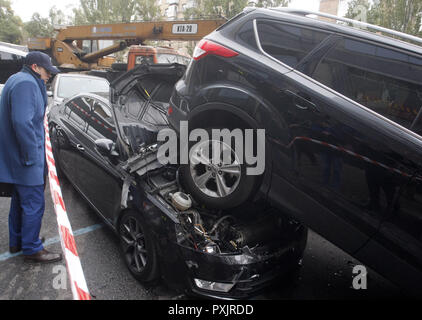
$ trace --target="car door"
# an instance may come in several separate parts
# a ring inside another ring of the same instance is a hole
[[[85,149],[87,163],[86,166],[87,170],[85,174],[89,182],[91,199],[96,207],[104,216],[108,220],[112,223],[115,213],[119,211],[122,191],[123,177],[120,172],[115,168],[119,160],[116,158],[111,158],[102,155],[96,150],[95,141],[99,139],[108,139],[116,143],[117,139],[115,125],[109,105],[101,101],[93,99],[90,117],[87,128],[87,135],[88,139],[86,140]]]
[[[356,253],[356,257],[364,261],[390,279],[394,279],[403,287],[415,288],[417,283],[421,284],[422,248],[419,233],[414,231],[420,229],[418,197],[413,196],[419,188],[418,176],[420,171],[422,146],[420,137],[407,130],[417,131],[415,124],[416,117],[421,110],[422,103],[421,94],[422,61],[417,56],[384,46],[346,37],[328,54],[322,60],[312,75],[315,79],[374,112],[379,119],[367,121],[356,119],[359,124],[348,126],[357,133],[340,142],[350,142],[350,148],[342,144],[334,144],[338,149],[330,148],[332,153],[341,154],[341,192],[333,194],[353,209],[362,228],[372,228],[379,224],[368,243]],[[353,189],[359,177],[366,182],[366,190],[362,182],[361,190]],[[336,122],[345,130],[342,122],[337,117],[332,119]],[[333,167],[331,174],[335,175],[335,163],[330,163]]]
[[[70,100],[60,107],[59,111],[59,116],[61,120],[61,125],[57,127],[57,134],[59,138],[59,157],[60,165],[71,182],[79,189],[80,183],[80,179],[78,175],[79,171],[74,169],[79,167],[79,163],[78,161],[80,153],[79,147],[81,146],[81,142],[84,138],[87,124],[87,116],[90,108],[82,98],[80,95]]]
[[[90,96],[85,96],[84,99],[90,107],[89,112],[86,118],[87,122],[86,130],[81,138],[78,148],[78,182],[81,189],[84,194],[106,220],[112,223],[114,215],[119,210],[123,180],[115,165],[118,163],[113,161],[112,159],[102,155],[96,149],[95,141],[99,139],[109,139],[116,143],[117,137],[111,111],[107,103]]]
[[[414,172],[407,183],[403,184],[395,200],[393,209],[383,218],[380,230],[376,235],[357,255],[363,260],[375,256],[374,263],[380,269],[384,270],[384,275],[391,279],[395,279],[397,284],[408,289],[413,293],[420,295],[422,291],[422,203],[422,163],[420,145],[416,146],[408,142],[408,149],[401,155]],[[422,86],[420,82],[422,75],[422,56],[413,54],[399,54],[395,51],[388,51],[383,53],[401,62],[400,69],[394,72],[401,79],[392,85],[384,81],[384,95],[389,101],[389,116],[416,134],[420,139],[422,132]],[[388,261],[387,265],[383,261]]]
[[[291,208],[293,214],[317,232],[350,253],[354,253],[367,243],[377,232],[386,214],[392,210],[395,197],[403,184],[408,182],[415,170],[402,155],[408,147],[400,127],[361,104],[365,100],[360,92],[353,89],[364,88],[362,76],[370,67],[376,75],[393,61],[385,61],[380,65],[373,67],[378,58],[371,53],[377,51],[368,44],[359,42],[353,43],[336,40],[318,35],[319,31],[295,26],[281,28],[271,21],[257,21],[256,26],[262,50],[265,54],[297,69],[282,75],[275,76],[267,86],[276,87],[271,95],[278,98],[278,117],[287,122],[281,136],[273,136],[273,177],[270,198],[284,208]],[[311,50],[304,51],[311,38],[311,32],[321,39]],[[320,60],[313,67],[301,68],[301,62],[312,62],[312,54]],[[273,45],[274,30],[279,31],[280,45]],[[350,78],[351,69],[356,70],[356,78]],[[414,137],[410,137],[414,143],[419,143]],[[312,78],[297,70],[309,73]],[[291,41],[286,46],[284,39]],[[379,98],[374,95],[374,102]]]

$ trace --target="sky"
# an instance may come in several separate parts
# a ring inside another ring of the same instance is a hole
[[[12,8],[15,14],[21,17],[21,19],[25,22],[29,21],[34,13],[37,12],[43,17],[48,17],[49,11],[51,7],[56,6],[56,8],[62,10],[66,15],[70,15],[72,13],[72,9],[79,6],[79,0],[16,0],[11,0],[12,4]]]
[[[72,9],[79,6],[79,0],[11,0],[12,4],[12,8],[16,15],[20,16],[23,21],[26,22],[30,20],[33,13],[37,12],[43,17],[48,17],[49,9],[53,6],[63,11],[65,15],[69,15],[72,13]],[[292,0],[289,7],[303,9],[307,9],[313,11],[318,11],[319,7],[319,0]],[[341,0],[340,5],[339,14],[342,15],[345,13],[347,5],[347,0]]]

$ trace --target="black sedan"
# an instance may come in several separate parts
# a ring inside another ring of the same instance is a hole
[[[78,94],[52,110],[49,115],[49,127],[59,175],[65,176],[120,238],[122,253],[129,270],[136,279],[145,284],[155,283],[161,279],[174,289],[209,297],[224,298],[244,298],[249,297],[287,273],[295,270],[300,263],[307,237],[307,229],[265,204],[249,203],[229,211],[208,209],[190,197],[180,183],[178,165],[163,165],[157,158],[157,132],[168,126],[167,117],[168,102],[174,85],[184,72],[186,67],[176,64],[164,65],[142,65],[121,76],[111,83],[110,97],[99,94]]]

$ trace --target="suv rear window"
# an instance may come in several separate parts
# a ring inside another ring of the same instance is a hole
[[[270,20],[257,20],[257,26],[259,39],[262,49],[268,54],[293,68],[310,52],[327,37],[329,33],[318,31],[312,29],[293,26]]]
[[[422,105],[422,59],[411,55],[388,48],[352,39],[345,38],[338,43],[319,64],[314,73],[313,78],[344,95],[407,128],[414,129],[416,125],[415,119]]]

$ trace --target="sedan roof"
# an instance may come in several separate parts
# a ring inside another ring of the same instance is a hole
[[[101,77],[90,75],[78,73],[60,73],[56,75],[62,77],[68,77],[85,78],[99,79],[103,79],[107,81],[109,80],[105,79],[107,78]]]
[[[24,57],[27,55],[27,52],[20,50],[9,47],[8,46],[0,45],[0,51],[6,52],[12,54],[13,54]]]

